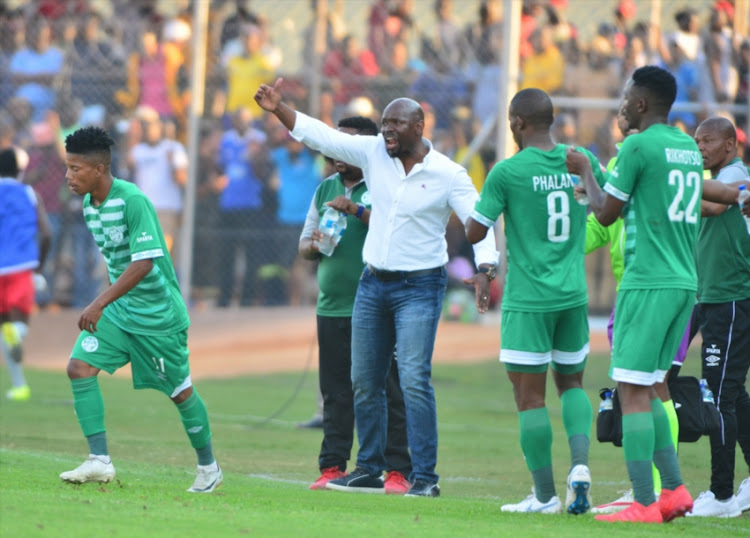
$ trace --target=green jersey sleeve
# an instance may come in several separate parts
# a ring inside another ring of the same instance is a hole
[[[505,189],[505,185],[503,184],[505,165],[505,161],[494,166],[487,177],[473,211],[471,217],[478,222],[489,228],[493,225],[504,211],[507,203]]]
[[[130,197],[125,208],[125,220],[130,231],[129,242],[131,254],[131,261],[136,261],[161,257],[165,255],[165,247],[161,242],[160,229],[155,210],[152,204],[145,195]]]
[[[636,187],[639,176],[640,168],[640,163],[638,147],[638,135],[630,135],[623,143],[618,154],[618,158],[613,169],[607,178],[607,181],[603,188],[604,191],[621,201],[625,202],[629,201],[631,195]]]

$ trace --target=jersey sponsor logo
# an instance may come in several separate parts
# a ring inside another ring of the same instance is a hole
[[[717,355],[721,355],[721,351],[719,347],[718,349],[715,344],[711,344],[711,348],[706,348],[705,351],[708,354]]]
[[[549,175],[532,176],[533,186],[535,192],[538,191],[559,190],[567,188],[571,188],[575,186],[573,179],[570,174],[555,174]]]
[[[146,232],[141,232],[141,235],[135,240],[139,243],[146,241],[151,241],[155,238],[151,235]]]
[[[118,228],[110,228],[108,232],[108,235],[111,241],[115,243],[121,243],[124,237],[122,230]]]
[[[81,347],[87,352],[91,353],[97,350],[99,345],[98,340],[95,336],[86,336],[81,343]]]

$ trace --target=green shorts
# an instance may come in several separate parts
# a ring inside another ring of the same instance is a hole
[[[681,342],[695,302],[695,292],[681,289],[656,289],[652,290],[620,290],[617,297],[616,312],[614,323],[612,359],[609,374],[613,380],[637,385],[650,386],[663,380],[670,367]]]
[[[71,353],[71,358],[77,359],[112,374],[130,361],[131,365],[133,385],[135,389],[153,388],[173,397],[192,385],[189,368],[189,351],[187,345],[187,330],[164,336],[136,335],[125,331],[103,316],[97,324],[97,332],[81,331]]]
[[[520,312],[503,310],[501,321],[501,342],[500,361],[506,363],[506,368],[510,371],[526,373],[541,373],[546,371],[550,361],[554,370],[565,375],[579,372],[584,369],[589,348],[588,308],[586,304],[561,311],[545,312]]]

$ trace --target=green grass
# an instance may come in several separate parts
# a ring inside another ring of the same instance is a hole
[[[73,412],[69,384],[64,373],[28,371],[34,399],[25,403],[1,402],[0,412],[0,536],[340,536],[577,536],[713,536],[750,534],[750,515],[728,520],[701,518],[679,520],[663,526],[610,525],[597,522],[591,517],[500,514],[499,506],[527,496],[531,481],[519,448],[515,407],[504,369],[496,362],[434,368],[440,435],[438,469],[443,496],[437,500],[307,491],[307,485],[317,477],[317,455],[322,437],[319,430],[298,430],[294,423],[309,418],[315,407],[315,375],[308,376],[298,397],[273,420],[264,420],[284,406],[302,374],[281,374],[223,380],[202,380],[196,384],[210,409],[215,451],[225,473],[225,485],[213,495],[186,494],[196,461],[171,402],[155,391],[133,391],[128,380],[100,375],[106,405],[109,447],[118,473],[115,483],[103,486],[88,484],[77,486],[60,483],[57,474],[78,465],[88,452]],[[592,441],[590,464],[594,480],[594,502],[610,500],[628,486],[621,449]],[[706,439],[679,447],[684,480],[695,495],[708,487],[710,450]],[[563,494],[568,458],[559,405],[550,381],[548,400],[555,433],[553,452],[558,492]],[[584,383],[595,406],[599,387],[612,384],[606,377],[607,357],[591,356]],[[694,374],[699,363],[692,355],[685,370]],[[744,478],[745,464],[738,458],[738,478]],[[0,386],[8,386],[7,373],[0,371]]]

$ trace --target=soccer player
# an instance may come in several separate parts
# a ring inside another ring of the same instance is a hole
[[[750,397],[745,386],[750,362],[750,237],[737,207],[714,203],[702,202],[702,215],[711,217],[703,221],[697,245],[698,305],[695,313],[702,335],[702,374],[713,393],[722,418],[720,431],[710,435],[711,461],[711,477],[710,490],[700,493],[689,516],[738,517],[743,510],[750,509],[750,478],[746,478],[734,495],[735,447],[739,440],[746,464],[750,467]],[[706,120],[697,127],[695,138],[703,159],[703,166],[717,180],[706,183],[733,184],[738,181],[750,181],[747,169],[737,155],[737,137],[735,128],[727,118],[714,117]]]
[[[16,179],[19,173],[16,152],[12,147],[0,151],[0,325],[1,329],[0,344],[11,379],[12,387],[6,395],[9,400],[24,401],[31,397],[31,392],[24,376],[21,364],[23,356],[23,342],[28,331],[29,316],[34,303],[34,271],[39,271],[49,250],[52,235],[47,216],[41,199],[30,186],[22,184]]]
[[[193,386],[190,377],[187,342],[188,313],[182,298],[155,209],[146,196],[134,184],[112,177],[110,169],[112,138],[99,127],[87,127],[76,131],[66,138],[66,178],[71,192],[84,196],[83,211],[86,222],[106,262],[111,285],[83,310],[78,322],[80,333],[71,353],[66,373],[71,381],[76,415],[89,447],[89,458],[76,469],[61,473],[60,479],[73,483],[110,482],[116,475],[108,452],[104,420],[104,404],[97,377],[101,369],[110,374],[131,362],[134,389],[152,388],[167,394],[177,406],[185,430],[198,458],[197,477],[188,492],[209,493],[221,485],[223,477],[212,451],[211,434],[206,406]]]
[[[682,516],[692,508],[692,498],[683,483],[666,413],[653,387],[654,383],[663,381],[678,347],[692,310],[697,281],[693,254],[699,228],[702,175],[702,159],[693,139],[666,122],[676,94],[676,84],[673,76],[660,67],[646,66],[636,70],[626,85],[621,109],[628,123],[639,132],[626,138],[620,150],[617,163],[603,191],[596,182],[587,161],[569,151],[568,161],[571,172],[581,174],[592,209],[601,224],[609,226],[625,211],[625,268],[617,299],[610,376],[616,381],[622,407],[623,450],[635,500],[631,506],[617,513],[595,516],[603,521],[663,522]],[[662,478],[662,492],[656,503],[651,466],[653,460]]]
[[[571,453],[571,466],[568,477],[565,509],[572,514],[584,514],[591,506],[590,494],[591,478],[588,463],[592,410],[591,403],[582,387],[583,372],[589,350],[588,303],[584,263],[586,208],[574,199],[574,182],[566,167],[566,145],[553,142],[550,131],[553,120],[553,108],[549,95],[538,89],[525,89],[514,95],[509,108],[510,128],[521,152],[492,167],[474,210],[466,224],[468,240],[473,244],[483,239],[499,217],[504,214],[508,253],[508,272],[502,307],[500,360],[504,363],[513,386],[519,415],[521,448],[534,482],[534,492],[521,502],[502,506],[502,511],[556,513],[564,508],[555,490],[552,466],[552,429],[545,401],[545,387],[549,364],[562,404],[562,414]],[[598,162],[590,152],[580,149],[582,158],[586,159],[604,182]]]

